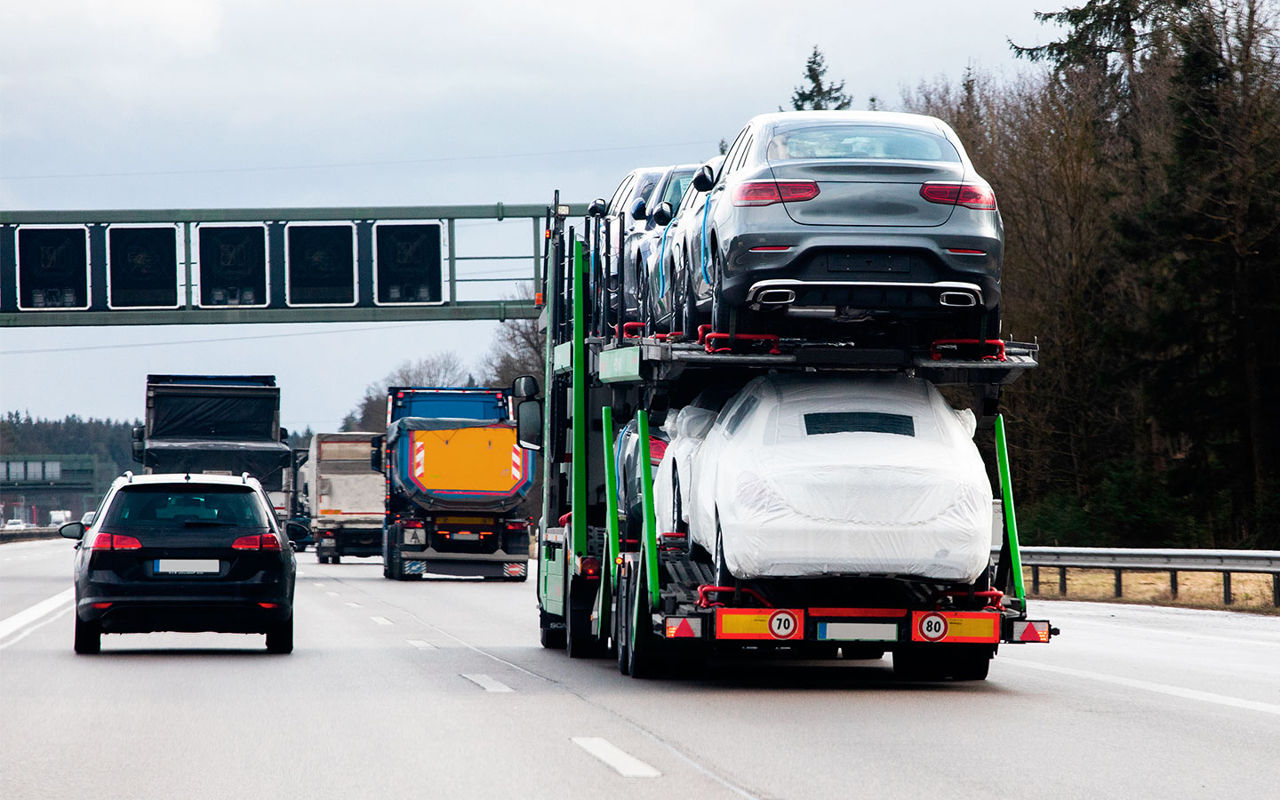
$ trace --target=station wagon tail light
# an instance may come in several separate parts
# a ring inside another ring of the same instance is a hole
[[[666,450],[668,446],[667,442],[655,437],[650,437],[650,459],[653,466],[659,465],[665,455]]]
[[[139,539],[131,536],[106,533],[100,533],[95,537],[91,550],[128,550],[141,549],[142,545]]]
[[[242,536],[235,539],[232,544],[232,550],[257,550],[280,551],[281,547],[279,539],[272,534],[262,534],[260,535],[254,535]]]
[[[732,200],[734,206],[765,206],[781,202],[800,202],[810,200],[819,195],[819,189],[816,182],[808,181],[749,181],[738,185],[733,191]]]
[[[996,200],[990,187],[981,184],[938,182],[929,182],[921,185],[920,194],[928,202],[950,205],[957,205],[978,210],[995,210]]]

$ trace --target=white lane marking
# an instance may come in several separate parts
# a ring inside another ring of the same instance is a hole
[[[1017,666],[1075,677],[1099,681],[1185,699],[1196,700],[1224,706],[1280,715],[1280,705],[1255,701],[1164,684],[1100,673],[1003,657],[997,660],[996,664],[1013,664]]]
[[[487,692],[514,692],[512,688],[494,679],[487,675],[479,674],[461,674],[461,676],[483,688]]]
[[[384,617],[380,616],[371,616],[370,619],[374,622],[380,625],[393,625],[392,621]]]
[[[326,595],[335,597],[339,596],[339,593],[334,591],[326,591]]]
[[[427,642],[420,640],[407,640],[408,644],[420,650],[435,649],[434,646]]]
[[[25,628],[16,635],[0,642],[0,650],[5,649],[21,641],[34,632],[62,618],[74,608],[71,604],[56,611],[52,614]]]
[[[345,603],[348,607],[357,608],[361,607],[361,604],[354,602],[347,602]]]
[[[624,777],[642,777],[647,778],[658,777],[662,774],[653,767],[622,750],[605,739],[596,737],[572,737],[571,741],[612,768]]]
[[[326,585],[322,582],[320,581],[316,581],[312,584],[317,588],[322,588]]]
[[[57,610],[74,599],[74,588],[69,588],[61,592],[7,618],[0,621],[0,639],[4,639],[26,626]]]

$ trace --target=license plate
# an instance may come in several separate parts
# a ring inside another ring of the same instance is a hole
[[[876,253],[851,254],[837,253],[827,255],[827,270],[834,272],[910,272],[910,255],[900,254]]]
[[[478,541],[480,537],[479,533],[465,532],[454,532],[450,538],[456,541]]]
[[[220,561],[216,559],[158,559],[155,563],[155,573],[160,574],[189,574],[193,575],[204,574],[216,574],[220,572]]]

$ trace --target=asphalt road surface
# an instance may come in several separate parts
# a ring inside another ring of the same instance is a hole
[[[71,543],[61,540],[0,545],[0,798],[557,798],[1128,798],[1275,798],[1280,780],[1280,617],[1068,602],[1037,602],[1032,612],[1052,618],[1063,634],[1048,646],[1004,646],[984,683],[905,685],[892,681],[890,657],[879,661],[722,663],[698,678],[640,682],[620,675],[611,660],[577,661],[539,647],[534,583],[500,584],[453,580],[399,583],[383,580],[377,559],[348,559],[341,565],[317,565],[311,553],[300,554],[294,654],[268,656],[261,636],[190,634],[104,636],[101,656],[72,654]]]

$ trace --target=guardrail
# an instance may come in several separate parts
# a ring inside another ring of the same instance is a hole
[[[1058,568],[1059,595],[1066,596],[1067,568],[1111,569],[1115,574],[1115,598],[1123,597],[1123,575],[1124,571],[1168,572],[1170,577],[1170,593],[1175,600],[1178,595],[1178,572],[1217,572],[1222,574],[1223,603],[1229,606],[1232,602],[1231,573],[1271,574],[1272,578],[1273,604],[1280,608],[1280,551],[1121,548],[1051,547],[1020,547],[1023,566],[1031,569],[1032,594],[1039,594],[1040,568]]]
[[[30,526],[20,530],[14,530],[8,531],[0,530],[0,544],[19,541],[41,539],[58,538],[58,526]]]

